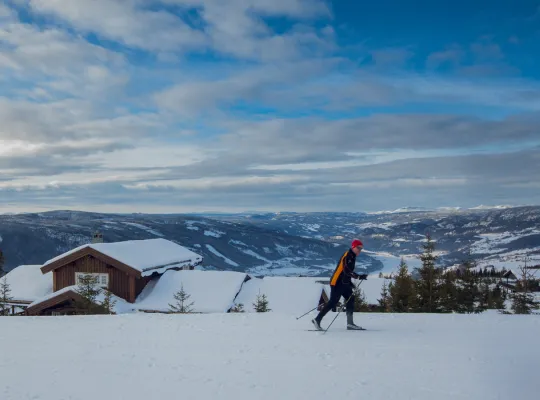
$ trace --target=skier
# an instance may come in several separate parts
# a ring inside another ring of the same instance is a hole
[[[354,239],[351,244],[351,248],[345,252],[339,261],[330,281],[331,292],[329,301],[319,313],[317,317],[311,321],[318,330],[322,330],[320,324],[325,315],[331,310],[335,308],[340,298],[343,296],[346,302],[347,326],[347,330],[361,330],[364,329],[354,324],[353,319],[353,315],[355,300],[353,293],[353,284],[351,279],[367,279],[368,274],[358,274],[354,272],[356,259],[357,255],[359,255],[363,248],[363,243],[358,239]]]

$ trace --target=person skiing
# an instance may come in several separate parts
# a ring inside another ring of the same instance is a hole
[[[325,315],[332,309],[334,309],[342,296],[346,300],[347,330],[361,330],[364,329],[354,324],[353,317],[355,298],[353,294],[353,286],[352,279],[367,279],[368,274],[360,274],[354,273],[356,258],[363,249],[363,243],[358,239],[353,239],[351,246],[341,257],[330,281],[331,291],[329,302],[324,307],[312,321],[317,330],[322,330],[320,324]]]

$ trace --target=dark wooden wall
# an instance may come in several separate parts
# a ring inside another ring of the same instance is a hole
[[[105,273],[109,274],[109,285],[108,289],[114,294],[130,302],[134,302],[137,297],[149,281],[149,277],[137,278],[132,278],[125,272],[121,271],[94,257],[88,255],[53,271],[53,277],[54,291],[76,284],[75,277],[75,272],[96,273]],[[132,296],[130,297],[130,284]]]

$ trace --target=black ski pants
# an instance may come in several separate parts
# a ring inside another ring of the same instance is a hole
[[[317,315],[317,320],[321,321],[324,317],[330,310],[335,308],[341,297],[343,297],[345,302],[347,302],[346,307],[347,313],[353,313],[354,309],[355,300],[355,296],[353,296],[353,286],[345,284],[340,284],[335,286],[331,286],[331,291],[330,298],[328,302],[320,312],[318,316]]]

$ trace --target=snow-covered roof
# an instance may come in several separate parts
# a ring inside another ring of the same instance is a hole
[[[188,270],[176,271],[170,270],[149,282],[138,297],[134,305],[136,309],[145,311],[160,311],[165,312],[170,311],[169,304],[176,304],[174,296],[182,287],[189,296],[188,303],[193,302],[192,308],[194,312],[211,313],[220,313],[227,312],[233,304],[234,300],[247,276],[245,273],[230,271],[210,271]]]
[[[6,278],[11,290],[10,296],[13,300],[26,301],[30,302],[38,299],[52,292],[53,288],[53,281],[51,273],[43,274],[40,269],[41,265],[22,265],[15,268],[5,275]]]
[[[33,301],[28,307],[33,307],[46,301],[65,293],[71,291],[76,292],[78,286],[76,285],[70,285],[72,286],[68,286],[56,291],[57,292],[52,292],[44,296]]]
[[[32,302],[28,307],[29,308],[33,307],[63,294],[70,292],[78,293],[79,288],[78,285],[71,285],[52,293],[50,293]],[[129,303],[125,300],[116,296],[117,295],[112,294],[111,298],[115,303],[113,309],[114,312],[118,314],[125,313],[129,312],[133,310],[133,305]],[[103,289],[99,289],[100,291],[95,300],[99,303],[103,302],[105,298],[105,292]]]
[[[273,277],[253,278],[245,283],[235,301],[236,305],[242,303],[246,312],[254,312],[253,304],[256,300],[258,294],[265,294],[269,303],[268,306],[272,312],[295,314],[306,312],[318,305],[324,286],[323,284],[317,283],[312,278],[290,277]]]
[[[171,241],[161,238],[156,239],[136,240],[108,243],[93,243],[80,246],[47,261],[43,266],[44,267],[85,248],[91,248],[122,263],[127,265],[132,268],[141,272],[142,276],[150,275],[155,272],[162,273],[169,269],[199,264],[202,260],[202,256],[193,252],[186,248]]]

